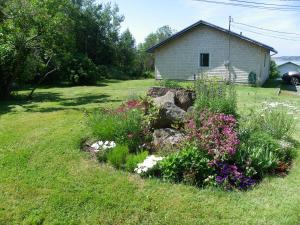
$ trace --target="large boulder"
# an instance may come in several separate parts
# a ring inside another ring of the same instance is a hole
[[[149,88],[149,89],[147,93],[147,95],[153,98],[155,98],[163,96],[169,91],[175,92],[174,89],[169,88],[165,87],[153,87]]]
[[[168,128],[172,126],[172,124],[179,124],[183,123],[186,115],[186,112],[182,109],[177,106],[173,103],[169,102],[165,102],[160,108],[159,113],[159,115],[157,119],[154,123],[154,128]]]
[[[153,145],[156,150],[159,150],[165,148],[171,148],[175,147],[184,139],[184,135],[178,131],[173,129],[167,128],[163,129],[158,129],[154,131],[153,136]]]
[[[169,102],[167,102],[161,107],[161,111],[160,115],[164,117],[167,120],[174,122],[183,122],[185,118],[186,112],[182,109],[177,106],[173,103]]]
[[[195,92],[183,89],[180,89],[175,92],[175,104],[179,107],[187,111],[188,108],[192,106],[196,98]]]
[[[168,91],[166,94],[160,97],[153,98],[154,105],[157,107],[161,107],[166,103],[173,103],[174,105],[175,101],[175,96],[174,92]]]
[[[196,98],[196,95],[194,91],[181,88],[177,89],[173,88],[159,87],[151,87],[148,91],[147,95],[153,98],[155,102],[159,101],[163,103],[167,102],[171,102],[186,111],[189,107],[193,105]],[[171,101],[172,98],[174,93],[174,101]],[[167,97],[163,97],[166,96],[167,94]]]

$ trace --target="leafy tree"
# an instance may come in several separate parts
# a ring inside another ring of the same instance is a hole
[[[157,31],[153,33],[150,33],[145,39],[144,43],[143,43],[138,46],[138,50],[140,61],[140,66],[141,70],[152,71],[154,70],[154,58],[153,54],[150,54],[146,52],[149,48],[153,46],[166,39],[175,33],[176,31],[171,28],[171,27],[166,25],[157,29]]]
[[[269,78],[271,79],[275,79],[279,77],[280,75],[280,73],[277,66],[275,61],[271,60],[270,63],[270,69]]]

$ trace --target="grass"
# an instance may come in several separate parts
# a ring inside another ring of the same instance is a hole
[[[292,170],[288,176],[284,178],[273,177],[267,178],[253,190],[246,192],[226,192],[214,189],[207,189],[201,190],[189,186],[165,183],[158,180],[144,180],[135,175],[115,170],[111,167],[106,165],[100,165],[86,153],[80,151],[80,143],[83,138],[89,136],[90,132],[86,124],[85,111],[101,107],[115,107],[130,95],[136,95],[143,94],[148,87],[155,83],[151,80],[141,80],[137,81],[106,81],[98,86],[82,87],[63,87],[53,88],[47,87],[38,89],[32,101],[25,101],[23,97],[29,90],[22,90],[18,101],[0,102],[0,224],[211,224],[215,225],[232,224],[300,224],[300,156],[295,161]],[[265,100],[288,101],[300,107],[300,97],[286,93],[277,97],[275,87],[255,88],[244,86],[238,86],[238,103],[241,110],[258,105]],[[300,129],[299,122],[295,138],[300,142]]]

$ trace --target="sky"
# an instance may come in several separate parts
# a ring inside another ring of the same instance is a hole
[[[122,24],[122,30],[129,29],[135,38],[137,43],[143,42],[146,36],[150,33],[165,25],[169,25],[175,30],[179,31],[200,20],[204,20],[227,29],[229,22],[229,16],[232,16],[234,22],[242,23],[258,27],[279,31],[300,34],[300,1],[293,1],[273,0],[251,0],[253,1],[271,4],[291,4],[298,5],[299,9],[297,12],[289,11],[280,11],[253,9],[231,6],[218,5],[192,0],[98,0],[99,3],[106,3],[110,2],[118,5],[120,12],[126,18]],[[239,25],[233,23],[232,30],[238,33],[242,32],[244,36],[250,37],[267,45],[274,47],[278,52],[277,56],[300,56],[300,36],[291,35],[287,36],[282,34],[271,33]],[[282,39],[260,35],[267,34],[273,36],[280,36]],[[283,40],[287,38],[293,40]],[[254,33],[248,31],[254,31]]]

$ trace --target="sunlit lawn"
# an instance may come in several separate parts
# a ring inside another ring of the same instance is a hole
[[[246,192],[226,192],[218,190],[206,189],[202,190],[189,186],[165,183],[158,180],[144,180],[134,175],[125,172],[117,171],[108,166],[100,165],[86,153],[80,151],[80,141],[91,134],[86,124],[86,110],[96,109],[100,107],[112,107],[116,106],[129,96],[138,95],[143,95],[148,87],[156,83],[152,80],[138,80],[136,81],[106,81],[97,86],[81,87],[62,87],[38,89],[31,102],[26,101],[22,96],[19,100],[0,103],[0,224],[140,224],[226,224],[230,225],[241,224],[300,224],[300,157],[296,159],[292,170],[288,176],[284,178],[275,177],[266,179],[253,190]],[[278,97],[276,93],[276,88],[255,88],[244,86],[238,86],[238,103],[241,111],[258,106],[264,100],[286,101],[295,104],[300,108],[300,97],[285,93]],[[300,141],[300,128],[298,123],[295,138]],[[21,96],[27,94],[28,89],[17,93]]]

